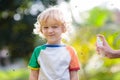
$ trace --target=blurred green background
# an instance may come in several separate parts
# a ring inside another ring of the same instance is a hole
[[[44,40],[33,34],[34,22],[35,24],[37,15],[45,9],[51,6],[58,5],[64,10],[65,9],[69,11],[67,14],[71,13],[72,19],[73,19],[72,24],[72,25],[75,29],[75,33],[73,37],[70,41],[71,42],[65,42],[73,46],[76,50],[78,54],[79,59],[81,68],[79,72],[79,74],[80,80],[120,80],[120,59],[110,59],[97,55],[95,43],[96,43],[96,35],[99,34],[103,34],[112,48],[115,49],[120,49],[120,28],[119,30],[120,22],[120,2],[119,0],[113,1],[115,0],[108,1],[110,0],[100,0],[102,1],[94,0],[63,0],[0,0],[0,79],[3,80],[28,80],[29,76],[29,70],[27,67],[30,57],[34,48],[35,47],[39,45],[43,44],[46,42]]]

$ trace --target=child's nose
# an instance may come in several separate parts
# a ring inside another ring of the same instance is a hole
[[[52,27],[48,28],[48,32],[52,32],[54,30],[51,28]]]

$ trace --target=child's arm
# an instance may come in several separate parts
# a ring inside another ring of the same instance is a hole
[[[78,76],[78,71],[70,71],[70,80],[78,80],[79,79]]]
[[[70,80],[79,80],[78,75],[78,70],[80,69],[79,62],[76,51],[75,52],[74,48],[68,46],[67,48],[69,51],[71,56],[71,60],[69,68],[70,74]]]
[[[29,78],[29,80],[38,80],[39,72],[39,70],[31,70]]]

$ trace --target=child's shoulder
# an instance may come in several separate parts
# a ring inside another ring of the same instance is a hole
[[[35,48],[41,48],[45,47],[44,43],[43,45],[36,46]]]
[[[67,48],[74,49],[74,47],[70,45],[66,45]]]
[[[41,50],[46,48],[45,45],[39,45],[41,46],[37,46],[36,45],[35,50]]]
[[[69,52],[73,54],[74,53],[76,53],[76,51],[74,47],[69,45],[66,46],[66,47]]]
[[[42,49],[43,50],[46,48],[45,45],[41,45],[36,47],[35,46],[33,53],[33,54],[38,56]]]

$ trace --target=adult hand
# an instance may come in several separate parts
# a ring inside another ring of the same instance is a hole
[[[100,34],[98,34],[97,37],[98,37],[102,40],[103,44],[103,46],[100,46],[96,45],[96,47],[98,54],[102,54],[109,58],[113,58],[113,54],[114,50],[110,47],[106,40],[104,36]]]

